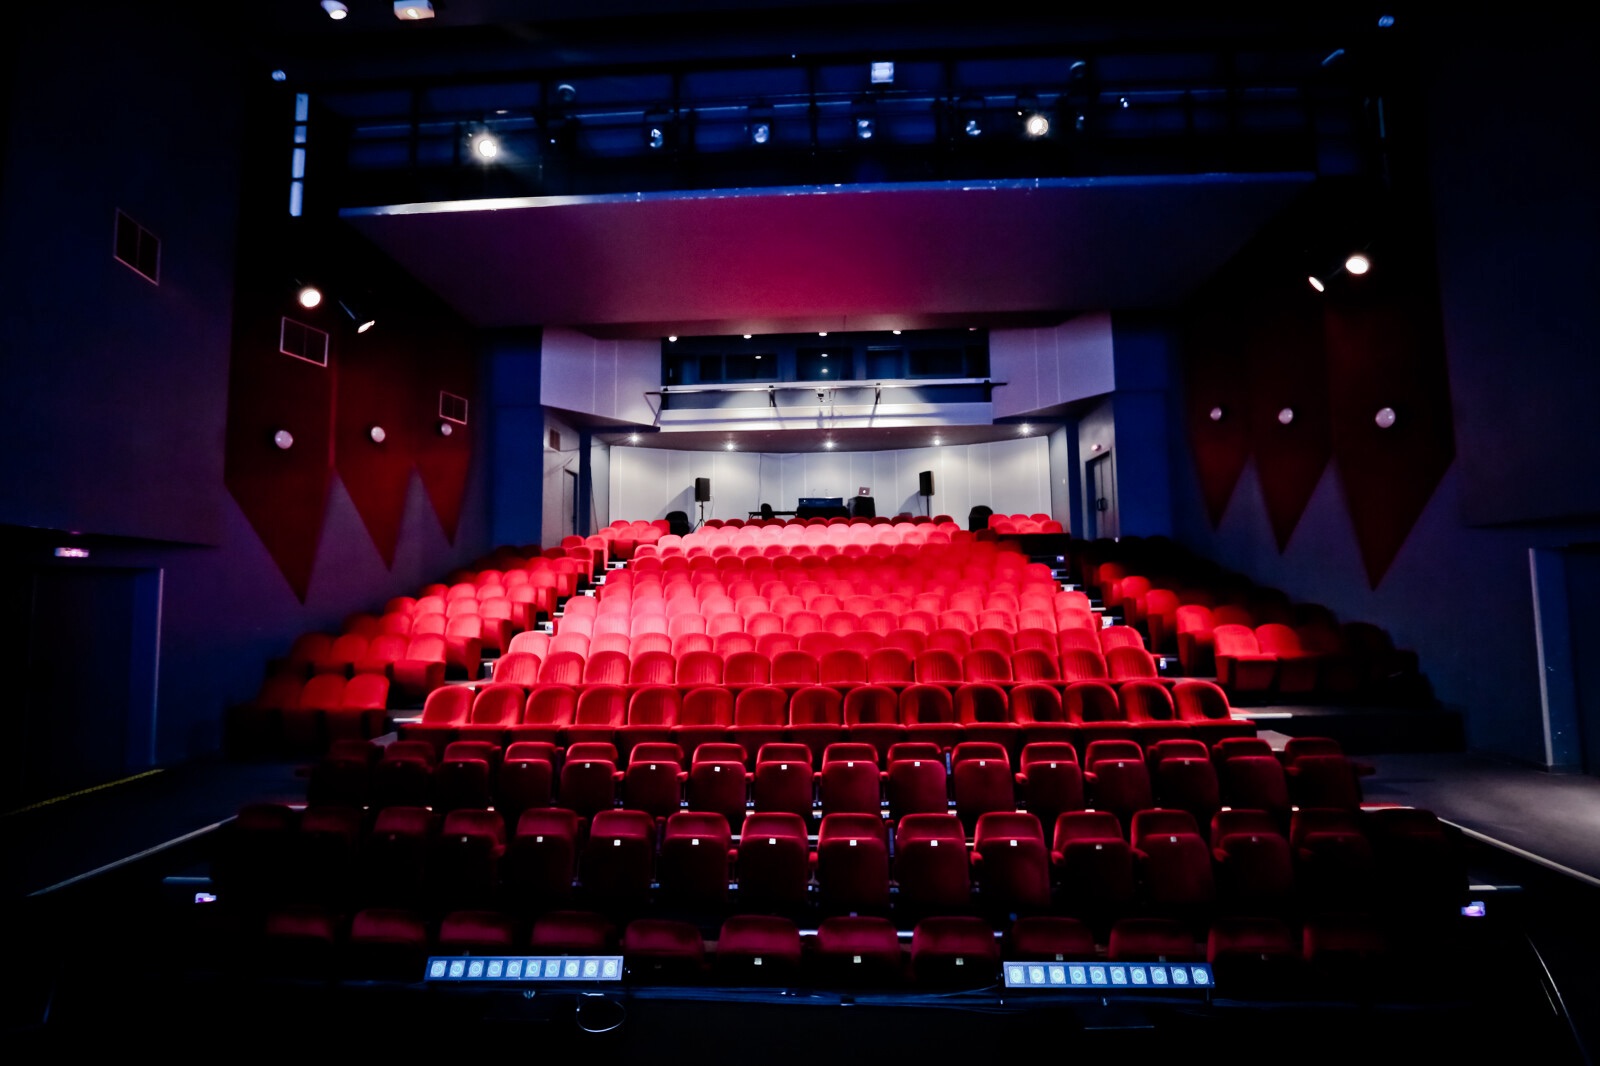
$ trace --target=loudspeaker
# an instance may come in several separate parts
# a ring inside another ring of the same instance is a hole
[[[709,502],[711,499],[710,479],[706,477],[699,477],[695,479],[694,498],[695,502]]]
[[[919,495],[926,497],[931,497],[934,493],[933,471],[923,471],[919,473]]]

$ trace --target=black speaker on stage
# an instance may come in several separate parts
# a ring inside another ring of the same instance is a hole
[[[694,497],[695,502],[702,503],[711,501],[711,496],[710,479],[706,477],[697,477],[695,480]]]
[[[935,493],[933,475],[933,471],[923,471],[919,473],[919,495],[926,497],[931,497]]]

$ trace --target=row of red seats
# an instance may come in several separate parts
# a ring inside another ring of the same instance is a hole
[[[493,807],[512,829],[524,809],[559,805],[586,817],[618,806],[665,817],[683,808],[716,812],[737,825],[748,810],[789,812],[805,817],[841,813],[904,815],[955,812],[969,828],[983,813],[1027,809],[1048,824],[1063,811],[1093,808],[1129,821],[1134,812],[1156,806],[1182,810],[1204,823],[1225,807],[1256,809],[1285,825],[1294,806],[1356,810],[1361,805],[1360,768],[1329,742],[1307,745],[1280,761],[1255,738],[1224,739],[1211,749],[1193,738],[1165,739],[1142,746],[1131,740],[1102,738],[1088,742],[1081,765],[1073,743],[1061,740],[1027,742],[1017,756],[997,742],[959,740],[948,750],[934,740],[897,741],[884,754],[868,741],[834,741],[824,746],[818,771],[809,744],[768,741],[752,755],[736,742],[706,741],[686,752],[676,742],[640,741],[627,752],[626,767],[612,742],[578,741],[564,749],[551,742],[519,741],[504,749],[486,740],[453,740],[440,752],[425,741],[398,741],[381,748],[356,741],[340,741],[313,769],[309,793],[313,803],[352,806],[428,806],[443,810]]]
[[[1346,987],[1354,975],[1369,983],[1391,956],[1390,939],[1376,922],[1343,916],[1312,917],[1298,930],[1278,917],[1218,917],[1198,941],[1193,930],[1166,919],[1134,918],[1116,922],[1100,948],[1094,930],[1067,916],[1030,916],[1011,922],[1002,940],[984,920],[968,916],[934,916],[918,921],[906,946],[892,921],[871,915],[826,918],[807,936],[793,920],[773,915],[737,914],[726,918],[708,943],[697,925],[668,919],[640,918],[627,923],[619,937],[613,921],[595,912],[555,911],[541,916],[525,929],[512,916],[485,910],[453,911],[434,926],[417,913],[397,908],[368,908],[347,921],[324,909],[302,908],[276,911],[263,922],[260,943],[267,970],[299,976],[418,981],[430,956],[450,955],[563,957],[622,955],[629,982],[708,982],[741,987],[787,985],[896,987],[905,985],[984,987],[999,981],[1001,961],[1098,963],[1209,962],[1214,982],[1237,988],[1241,982],[1304,982],[1313,987]]]
[[[1365,622],[1339,625],[1331,611],[1317,604],[1292,604],[1282,592],[1250,586],[1230,588],[1217,576],[1191,572],[1186,578],[1140,573],[1118,560],[1085,564],[1087,582],[1109,607],[1119,611],[1126,623],[1146,630],[1152,650],[1176,652],[1186,674],[1215,676],[1232,692],[1346,696],[1375,691],[1397,679],[1416,678],[1415,654],[1397,651],[1385,631]],[[1216,645],[1216,631],[1223,632],[1222,648]]]
[[[880,647],[865,653],[857,647],[841,647],[832,634],[807,634],[817,641],[796,640],[797,647],[769,655],[759,651],[738,651],[725,655],[713,650],[645,651],[631,656],[621,651],[601,651],[585,657],[577,651],[552,651],[545,660],[530,652],[515,651],[495,664],[493,678],[528,685],[536,683],[719,685],[776,684],[790,686],[813,684],[958,684],[964,682],[1069,682],[1091,680],[1124,681],[1160,678],[1156,661],[1141,648],[1117,647],[1102,655],[1097,651],[1069,648],[1060,654],[1031,647],[1010,654],[986,647],[960,654],[934,647],[913,655],[899,647]],[[681,639],[682,649],[696,643]],[[781,642],[771,641],[768,648],[782,647]]]
[[[1044,514],[1024,515],[1020,514],[1006,515],[993,514],[988,517],[987,528],[992,532],[1000,536],[1038,534],[1060,534],[1064,532],[1063,524]]]
[[[669,625],[667,634],[648,627],[637,633],[607,632],[590,635],[567,628],[555,634],[534,631],[515,635],[508,650],[511,654],[531,654],[543,662],[555,654],[574,653],[586,660],[591,656],[608,653],[625,654],[631,661],[649,653],[669,653],[678,659],[695,652],[713,652],[726,661],[738,653],[757,653],[770,660],[783,652],[799,650],[818,657],[839,649],[870,655],[882,648],[897,648],[913,659],[927,649],[963,656],[974,650],[991,650],[1009,657],[1031,648],[1056,657],[1083,650],[1101,658],[1116,648],[1143,649],[1142,637],[1130,627],[1076,628],[1058,631],[1034,627],[1014,632],[984,627],[976,630],[947,627],[927,631],[908,628],[892,629],[882,634],[867,629],[843,635],[823,629],[797,634],[767,627],[757,634],[730,625],[711,625],[717,632],[700,632],[698,616],[679,616],[692,618],[688,626]],[[312,672],[352,672],[338,665],[345,661],[331,644],[312,654]]]
[[[462,808],[439,815],[421,807],[385,807],[371,815],[354,808],[253,805],[239,812],[213,870],[220,898],[247,910],[298,903],[427,907],[439,911],[483,905],[533,913],[577,901],[609,913],[721,914],[731,905],[773,913],[938,913],[1039,914],[1057,911],[1096,921],[1146,914],[1198,923],[1226,913],[1288,914],[1335,905],[1357,911],[1448,913],[1466,882],[1456,846],[1432,813],[1403,807],[1361,812],[1307,807],[1294,812],[1286,835],[1264,811],[1228,810],[1213,815],[1209,838],[1186,810],[1151,809],[1134,812],[1127,831],[1109,811],[1066,811],[1057,816],[1049,842],[1041,819],[1029,812],[985,812],[968,836],[959,818],[947,812],[906,814],[891,825],[875,814],[830,813],[819,823],[814,850],[803,818],[790,812],[748,813],[735,838],[724,815],[683,810],[660,819],[644,811],[608,808],[586,821],[570,809],[533,807],[522,812],[511,835],[495,811]]]
[[[995,740],[1014,750],[1021,742],[1041,739],[1201,737],[1209,741],[1228,736],[1254,736],[1254,725],[1233,718],[1221,689],[1200,679],[1181,679],[1170,686],[1154,680],[1131,680],[1116,688],[1105,682],[1022,683],[1008,689],[991,683],[909,684],[902,688],[870,683],[840,688],[818,684],[788,689],[775,685],[689,687],[686,692],[672,685],[594,685],[579,687],[540,682],[527,689],[507,683],[491,684],[475,694],[463,686],[450,686],[432,693],[419,721],[401,724],[401,737],[431,739],[441,749],[445,741],[464,737],[497,741],[646,740],[681,739],[688,746],[707,740],[729,740],[753,746],[773,740],[800,739],[817,747],[846,733],[881,745],[915,737]]]

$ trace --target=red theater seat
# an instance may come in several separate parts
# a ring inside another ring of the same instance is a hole
[[[987,922],[975,917],[951,916],[926,918],[917,924],[913,934],[911,952],[911,968],[914,979],[920,984],[976,986],[994,984],[1000,963],[1000,944]]]

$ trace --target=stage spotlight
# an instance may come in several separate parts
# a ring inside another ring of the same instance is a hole
[[[669,335],[667,338],[668,342],[675,343],[679,338],[675,335]]]
[[[1310,275],[1307,280],[1310,285],[1315,291],[1320,293],[1325,291],[1325,284],[1316,275]]]
[[[395,16],[402,20],[410,21],[435,18],[435,12],[430,0],[395,0],[393,7]]]
[[[875,119],[863,116],[855,119],[855,131],[858,139],[864,141],[873,139],[875,131]]]
[[[340,300],[339,305],[343,311],[355,324],[357,333],[364,333],[370,330],[375,324],[375,319],[357,312],[345,300]]]
[[[744,334],[743,339],[747,340],[752,339],[752,334]]]
[[[287,76],[286,72],[280,69],[275,69],[270,73],[271,80],[278,82],[282,82],[286,81]]]
[[[1387,14],[1379,15],[1378,22],[1379,28],[1391,28],[1395,25],[1395,20],[1394,16]]]
[[[819,331],[817,335],[820,337],[827,337],[828,333],[825,331]]]
[[[771,136],[771,124],[763,120],[751,124],[749,128],[749,138],[752,144],[760,146],[769,143]]]
[[[666,143],[666,138],[664,130],[658,126],[652,126],[647,130],[646,139],[648,146],[653,150],[658,150],[664,148]]]
[[[968,118],[964,125],[964,132],[967,137],[977,137],[981,135],[982,129],[980,120],[976,118]]]
[[[320,305],[323,297],[321,291],[313,285],[301,284],[297,294],[297,300],[301,306],[307,309],[313,309]]]
[[[1029,137],[1037,139],[1043,137],[1049,132],[1050,126],[1048,118],[1041,113],[1034,113],[1027,117],[1025,124],[1025,129]]]
[[[897,336],[902,335],[902,330],[896,329],[892,330],[892,334]]]
[[[339,0],[322,0],[320,5],[327,14],[329,18],[336,21],[345,19],[348,15],[348,6]]]
[[[1345,262],[1345,268],[1350,274],[1358,276],[1367,274],[1371,268],[1371,261],[1368,256],[1363,253],[1358,252],[1350,255]]]
[[[500,145],[496,137],[485,130],[474,135],[471,139],[472,150],[475,157],[483,162],[490,162],[496,159],[500,152]]]

